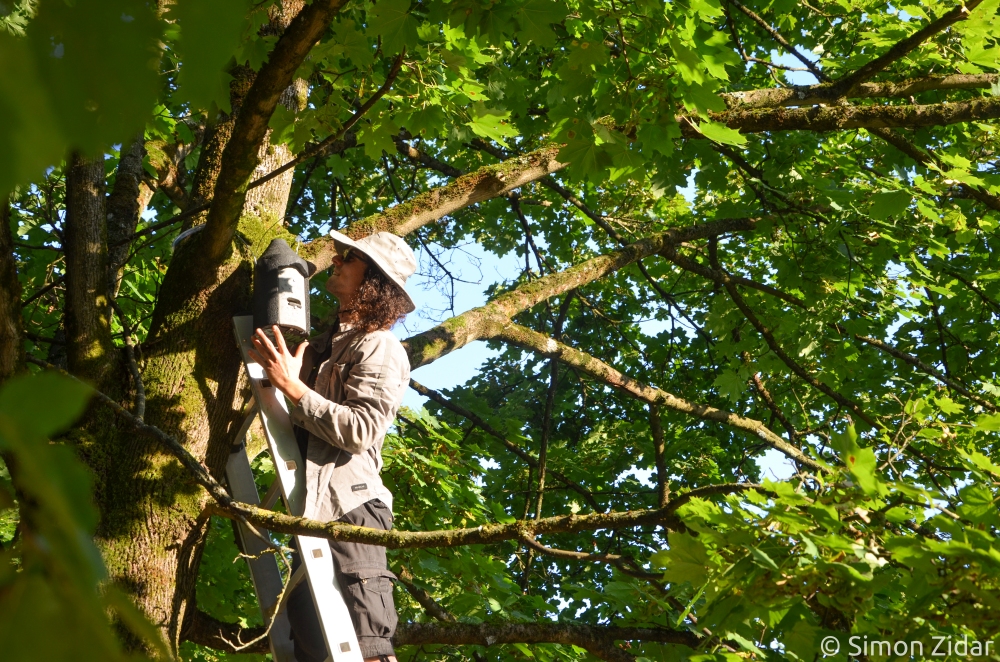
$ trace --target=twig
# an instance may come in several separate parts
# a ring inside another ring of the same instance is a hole
[[[477,427],[498,440],[511,452],[516,455],[533,468],[538,466],[538,460],[515,443],[511,441],[502,433],[476,414],[447,398],[439,392],[422,385],[411,378],[410,385],[417,392],[470,421]],[[596,501],[592,492],[566,477],[561,473],[550,469],[549,473],[569,488],[577,492],[585,499],[595,512],[604,512]]]
[[[831,388],[808,373],[804,368],[788,355],[776,340],[771,330],[762,323],[740,294],[735,285],[730,279],[722,283],[724,287],[737,307],[760,334],[773,352],[797,375],[816,389],[822,392],[842,406],[853,412],[872,427],[878,429],[885,427],[878,421],[867,413],[856,403]]]
[[[43,287],[30,297],[22,302],[21,306],[24,308],[51,290],[64,282],[66,276],[64,274]]]
[[[789,53],[798,59],[821,81],[828,81],[830,80],[822,70],[817,67],[813,62],[803,55],[793,46],[774,28],[770,24],[757,14],[736,0],[726,0],[727,3],[732,5],[746,15],[759,26],[763,29]]]
[[[135,404],[135,417],[141,422],[144,418],[146,399],[144,385],[137,364],[134,351],[132,332],[125,314],[115,299],[109,296],[110,304],[117,315],[123,330],[123,339],[130,372],[136,389]]]

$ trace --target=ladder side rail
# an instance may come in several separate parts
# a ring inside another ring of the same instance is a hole
[[[284,501],[290,514],[301,516],[305,508],[305,466],[298,448],[284,396],[267,381],[262,367],[251,360],[248,353],[252,346],[250,339],[254,331],[252,315],[233,317],[234,330],[258,408]],[[336,581],[333,557],[327,539],[304,536],[295,536],[308,584],[332,662],[363,662],[351,616]]]

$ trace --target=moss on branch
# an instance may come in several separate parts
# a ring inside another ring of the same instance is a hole
[[[499,196],[562,169],[567,165],[555,159],[562,146],[553,144],[497,164],[482,167],[447,184],[416,196],[407,201],[353,223],[344,230],[345,234],[355,239],[386,230],[402,237],[429,223],[473,204]],[[328,237],[322,237],[311,242],[303,247],[301,253],[321,270],[330,266],[334,252],[333,241]]]

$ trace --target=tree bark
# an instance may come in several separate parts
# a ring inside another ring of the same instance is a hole
[[[923,76],[896,82],[890,81],[873,83],[869,82],[860,83],[840,95],[846,98],[903,98],[929,91],[940,91],[974,89],[988,89],[1000,79],[997,74],[954,74],[939,76]],[[813,85],[750,90],[723,94],[719,95],[730,110],[745,110],[757,108],[771,108],[783,106],[796,106],[805,107],[834,102],[837,97],[838,90],[831,82]]]
[[[91,161],[74,154],[70,159],[67,172],[65,239],[64,243],[66,266],[65,320],[67,355],[70,372],[102,388],[113,366],[114,346],[111,335],[111,309],[108,297],[108,260],[104,162],[103,155]]]
[[[233,224],[250,243],[236,241],[221,260],[207,260],[197,234],[178,245],[163,283],[143,351],[142,377],[146,393],[145,419],[177,438],[188,452],[217,476],[221,475],[249,393],[232,333],[232,316],[250,308],[253,260],[275,236],[286,234],[282,223],[292,173],[276,179],[253,197],[241,196],[250,204],[236,208]],[[123,421],[111,419],[88,446],[86,454],[99,477],[98,497],[101,514],[97,535],[111,579],[122,586],[175,649],[181,642],[182,626],[191,613],[208,516],[203,512],[207,496],[189,472],[161,446],[142,435],[117,433]],[[268,75],[266,68],[255,76],[249,70],[239,71],[231,87],[232,113],[207,129],[196,174],[192,182],[191,203],[233,194],[220,179],[232,157],[226,150],[232,140],[248,138],[237,129],[252,88]],[[292,157],[285,147],[273,148],[265,141],[268,116],[255,118],[265,129],[248,162],[251,177],[255,168],[268,171]],[[272,10],[272,23],[264,29],[278,34],[304,5],[300,0],[287,0]],[[301,90],[293,90],[280,100],[301,102]],[[189,221],[195,225],[205,220],[196,216]],[[277,50],[289,35],[279,37]]]
[[[16,258],[14,254],[13,235],[10,227],[11,221],[10,205],[7,199],[0,201],[0,384],[21,370],[24,360],[23,335],[21,309],[21,289],[17,274]]]
[[[107,200],[109,287],[111,296],[117,296],[123,269],[130,250],[130,244],[140,217],[154,192],[143,181],[143,159],[145,155],[144,137],[141,132],[132,142],[127,151],[123,147],[116,174],[115,185]]]
[[[383,230],[403,236],[431,222],[476,203],[499,196],[564,168],[567,164],[559,162],[556,157],[561,149],[561,145],[548,145],[530,153],[512,158],[502,163],[483,167],[441,187],[433,189],[383,211],[350,224],[343,232],[352,238],[357,239]],[[322,236],[303,246],[302,255],[316,264],[319,271],[330,267],[334,253],[333,240]]]
[[[775,131],[807,131],[824,132],[856,129],[901,128],[920,128],[1000,118],[1000,98],[991,97],[951,103],[925,104],[849,106],[817,106],[810,108],[785,108],[744,110],[740,109],[710,114],[711,119],[743,133],[755,133]],[[697,122],[685,117],[679,117],[682,136],[691,139],[705,138],[696,128]]]

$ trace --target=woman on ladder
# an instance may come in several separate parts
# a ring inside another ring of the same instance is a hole
[[[304,517],[386,530],[392,526],[392,495],[380,479],[383,439],[401,404],[409,381],[409,362],[405,349],[389,329],[416,308],[405,289],[405,281],[417,269],[413,252],[401,238],[383,231],[356,241],[336,231],[331,232],[337,251],[326,288],[339,302],[338,322],[330,331],[300,345],[293,354],[288,349],[278,327],[273,327],[276,343],[272,343],[260,328],[254,334],[251,357],[263,367],[270,382],[293,403],[291,418],[306,467],[307,496]],[[352,617],[361,653],[366,662],[396,662],[391,640],[398,622],[392,595],[393,574],[388,570],[385,547],[330,541],[340,589]],[[297,662],[325,662],[328,654],[308,586],[300,584],[289,597],[287,609]]]

